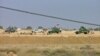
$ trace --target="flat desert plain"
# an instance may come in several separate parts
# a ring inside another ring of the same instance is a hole
[[[86,34],[79,34],[77,35],[72,31],[67,32],[69,31],[65,32],[63,32],[60,34],[45,35],[41,34],[33,35],[19,35],[14,33],[10,34],[0,34],[0,56],[6,56],[6,52],[9,50],[13,50],[16,51],[18,56],[100,56],[100,33],[99,31],[95,31],[94,34],[90,34],[84,35]]]

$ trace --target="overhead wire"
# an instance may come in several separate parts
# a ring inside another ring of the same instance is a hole
[[[90,25],[96,26],[100,26],[100,24],[97,24],[85,22],[76,20],[68,19],[59,17],[47,15],[38,13],[31,12],[23,10],[16,9],[7,7],[1,6],[0,7],[0,8],[10,10],[14,11],[19,12],[30,14],[40,16],[51,18],[56,19],[67,21],[78,23]]]

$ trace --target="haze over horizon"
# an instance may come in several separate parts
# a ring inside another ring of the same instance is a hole
[[[55,16],[68,19],[76,20],[86,22],[98,24],[100,24],[100,0],[58,0],[60,1],[56,0],[0,0],[0,5],[3,6],[4,6],[17,9],[33,12],[47,15]],[[60,27],[73,28],[77,28],[81,26],[94,27],[94,26],[82,24],[66,21],[54,19],[53,18],[49,18],[40,16],[32,15],[19,12],[11,11],[12,10],[1,9],[0,7],[0,25],[1,25],[5,27],[11,26],[24,27],[29,26],[36,27],[40,26],[47,27],[52,27],[57,25],[55,24],[60,24]]]

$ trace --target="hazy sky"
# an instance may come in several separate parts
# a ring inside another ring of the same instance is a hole
[[[0,5],[7,7],[13,8],[17,9],[24,10],[32,12],[44,14],[54,16],[65,18],[70,19],[82,21],[87,22],[98,24],[100,24],[100,0],[0,0]],[[60,24],[61,27],[65,27],[68,28],[72,27],[76,28],[83,25],[86,26],[90,26],[88,25],[80,24],[66,21],[58,20],[51,18],[44,17],[33,15],[23,13],[19,12],[12,11],[4,9],[1,9],[0,7],[0,25],[2,25],[6,27],[11,26],[15,26],[19,27],[30,26],[35,27],[39,26],[50,27],[57,25],[55,24]],[[92,27],[91,25],[90,27]]]

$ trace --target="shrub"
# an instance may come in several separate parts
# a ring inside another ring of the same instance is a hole
[[[0,26],[0,29],[3,29],[3,26]]]
[[[32,30],[32,27],[31,26],[27,26],[26,29],[31,30]]]
[[[16,32],[17,28],[18,27],[8,27],[5,31],[5,32],[12,33],[12,32]]]

